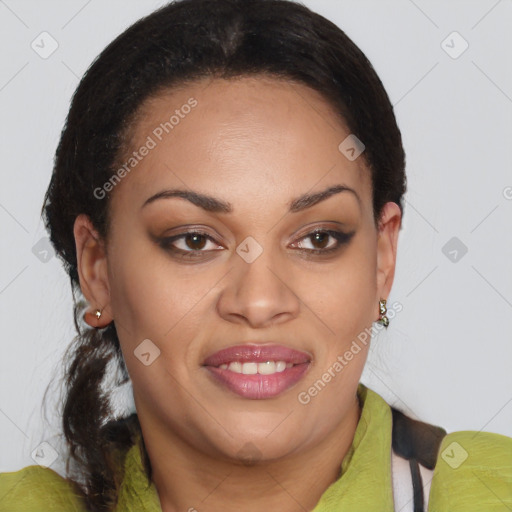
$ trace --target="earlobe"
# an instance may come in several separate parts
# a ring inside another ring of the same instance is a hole
[[[88,216],[82,213],[75,219],[74,232],[77,260],[77,267],[82,293],[92,307],[84,316],[84,320],[90,325],[97,328],[105,327],[113,320],[110,308],[110,295],[107,268],[107,257],[104,242],[92,224]]]
[[[401,211],[398,205],[393,202],[389,202],[384,205],[379,222],[379,227],[377,245],[377,298],[388,298],[394,278],[397,251],[398,237],[401,221]]]

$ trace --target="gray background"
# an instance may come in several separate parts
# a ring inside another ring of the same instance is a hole
[[[512,343],[510,331],[512,316],[512,94],[511,51],[512,2],[508,0],[451,1],[311,0],[304,3],[339,25],[369,57],[384,83],[395,108],[407,155],[408,192],[406,196],[404,225],[400,235],[396,279],[388,302],[400,301],[404,309],[392,321],[387,332],[381,331],[374,341],[362,380],[385,398],[416,417],[453,430],[483,430],[512,436]],[[40,409],[45,388],[58,368],[64,350],[74,335],[70,286],[59,261],[46,250],[40,210],[51,173],[53,156],[74,89],[89,64],[108,43],[134,21],[165,3],[160,1],[72,1],[0,0],[0,90],[2,162],[1,168],[0,213],[2,247],[0,265],[0,310],[2,330],[0,369],[0,471],[14,470],[35,463],[30,454],[42,442],[49,442],[59,456],[51,467],[62,474],[63,448],[58,437],[60,422],[55,412],[59,401],[58,380],[53,383],[46,412]],[[117,399],[119,411],[131,407],[129,389],[120,391]],[[53,38],[59,46],[47,59],[39,55],[50,50]]]

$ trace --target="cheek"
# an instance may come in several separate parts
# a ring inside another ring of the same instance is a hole
[[[317,316],[315,320],[318,333],[323,333],[314,347],[316,362],[308,376],[295,393],[299,407],[304,407],[309,417],[315,418],[322,417],[322,422],[315,422],[315,436],[327,436],[335,425],[339,424],[340,418],[346,417],[352,405],[350,397],[355,395],[367,357],[371,339],[371,327],[378,311],[378,304],[375,303],[376,283],[375,259],[370,240],[353,247],[353,251],[345,258],[341,258],[331,273],[304,285],[315,291],[312,302],[307,303]],[[324,292],[320,294],[321,284]]]
[[[378,305],[375,300],[376,294],[376,267],[375,246],[370,237],[360,236],[358,240],[353,243],[343,255],[324,272],[313,272],[305,271],[299,279],[300,285],[297,291],[299,295],[310,308],[318,320],[322,320],[325,325],[322,330],[328,338],[332,337],[338,349],[349,343],[375,319],[378,312]]]
[[[160,362],[181,373],[184,367],[194,359],[199,337],[200,326],[204,325],[205,313],[204,308],[208,307],[208,294],[218,279],[214,269],[208,272],[191,268],[187,270],[170,261],[165,252],[159,248],[138,242],[130,243],[126,239],[110,253],[109,268],[113,268],[109,276],[111,288],[111,297],[112,309],[121,346],[124,353],[130,356],[143,340],[150,339],[160,350]]]
[[[131,378],[134,383],[134,393],[138,394],[139,402],[152,403],[155,408],[169,399],[169,390],[175,385],[173,376],[180,381],[186,382],[185,364],[190,350],[190,342],[197,333],[197,322],[192,322],[190,312],[199,299],[202,291],[199,287],[195,287],[187,280],[173,274],[171,265],[160,262],[153,249],[151,256],[148,251],[137,253],[137,247],[129,248],[125,246],[126,251],[119,250],[112,260],[114,270],[111,274],[111,298],[113,315],[124,359]],[[149,353],[150,364],[146,366],[140,358],[142,353]],[[195,323],[196,329],[191,327]]]
[[[132,350],[144,339],[150,339],[160,346],[166,334],[183,314],[187,302],[178,298],[184,295],[179,283],[169,274],[169,270],[155,255],[154,250],[148,250],[142,244],[132,243],[125,239],[116,245],[112,244],[113,248],[109,255],[109,276],[111,303],[116,326],[122,346]]]

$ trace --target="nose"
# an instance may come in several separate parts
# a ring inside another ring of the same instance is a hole
[[[266,249],[253,261],[249,263],[237,254],[233,255],[233,267],[224,280],[225,287],[218,298],[217,309],[220,316],[228,321],[240,324],[244,323],[253,328],[259,328],[285,322],[297,317],[300,310],[300,300],[293,289],[293,279],[291,267],[278,262],[277,258],[272,256],[272,251]]]

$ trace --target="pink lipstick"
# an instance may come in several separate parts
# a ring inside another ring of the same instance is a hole
[[[203,365],[218,382],[240,396],[250,399],[266,399],[275,397],[291,387],[301,379],[310,366],[311,358],[309,354],[282,345],[266,344],[244,344],[226,348],[215,353],[206,358]]]

